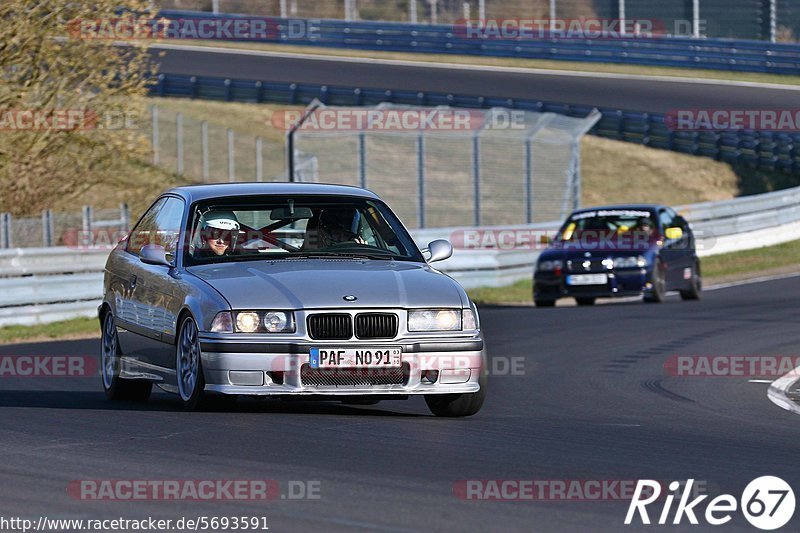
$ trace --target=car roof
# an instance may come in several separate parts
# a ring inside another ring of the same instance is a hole
[[[174,194],[182,197],[190,203],[198,201],[221,198],[267,195],[309,195],[332,196],[344,196],[374,199],[379,199],[375,193],[365,189],[352,186],[331,184],[275,182],[267,183],[252,182],[248,183],[225,183],[181,186],[170,190],[168,194]]]
[[[667,207],[659,204],[616,204],[614,205],[608,205],[588,207],[575,210],[573,214],[581,213],[589,211],[602,210],[631,210],[650,211],[654,212],[661,208]]]

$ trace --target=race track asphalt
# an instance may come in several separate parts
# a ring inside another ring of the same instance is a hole
[[[504,72],[492,70],[473,70],[417,65],[393,65],[343,60],[244,54],[233,51],[222,53],[209,50],[168,49],[152,51],[154,55],[164,53],[157,60],[163,73],[305,84],[325,84],[333,86],[440,92],[479,96],[539,100],[549,102],[663,113],[681,109],[754,109],[795,109],[799,100],[800,94],[796,88],[772,88],[646,79],[633,79],[564,75],[554,73]]]
[[[671,355],[797,355],[800,342],[797,305],[800,294],[800,277],[710,291],[700,302],[682,302],[674,296],[661,306],[636,303],[561,308],[498,307],[481,309],[493,367],[487,402],[480,414],[468,419],[439,419],[430,415],[422,399],[354,407],[340,404],[243,400],[230,412],[185,413],[175,398],[159,391],[147,404],[106,402],[98,378],[21,378],[0,380],[0,516],[81,518],[215,516],[266,516],[271,531],[623,531],[626,501],[479,501],[458,499],[452,488],[461,480],[503,479],[572,480],[702,479],[711,490],[739,496],[746,483],[759,476],[776,474],[800,490],[800,469],[797,462],[800,419],[767,401],[765,383],[751,383],[745,378],[670,377],[663,366]],[[66,492],[70,481],[84,479],[274,479],[285,489],[290,481],[319,481],[320,499],[296,501],[161,501],[91,502],[73,498]],[[97,340],[4,346],[0,354],[97,355]],[[719,531],[754,531],[739,513]],[[521,360],[521,375],[502,375],[508,361]]]

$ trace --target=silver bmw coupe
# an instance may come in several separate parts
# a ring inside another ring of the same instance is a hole
[[[148,209],[125,240],[112,251],[105,268],[103,302],[98,311],[102,330],[102,384],[109,399],[147,400],[153,384],[178,395],[187,409],[196,409],[243,395],[305,398],[367,404],[421,394],[432,412],[439,416],[470,416],[480,411],[486,392],[486,354],[476,307],[458,283],[429,264],[450,257],[453,249],[448,241],[436,240],[421,252],[395,214],[372,192],[355,187],[303,183],[245,183],[179,187],[161,195]]]

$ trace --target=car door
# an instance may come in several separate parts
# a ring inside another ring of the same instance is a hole
[[[691,255],[689,243],[690,233],[680,226],[680,219],[671,208],[661,208],[659,214],[660,232],[663,240],[663,244],[660,255],[665,266],[665,277],[668,291],[683,287],[685,283],[683,279],[684,269],[689,266],[689,256]],[[676,237],[667,234],[672,232],[668,229],[681,227],[682,236]]]
[[[185,203],[181,198],[168,196],[157,214],[149,243],[163,246],[169,257],[173,258],[173,266],[144,264],[140,261],[138,267],[138,280],[134,294],[135,303],[143,312],[139,315],[141,319],[138,324],[144,337],[147,351],[142,360],[163,369],[173,369],[175,356],[174,343],[177,317],[182,301],[178,285],[176,254],[184,215]]]

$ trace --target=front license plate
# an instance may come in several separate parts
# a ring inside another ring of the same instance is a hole
[[[604,285],[608,282],[607,274],[601,273],[603,274],[586,274],[568,275],[566,281],[568,285]]]
[[[401,347],[391,348],[311,348],[310,353],[310,368],[384,368],[399,367],[401,363]]]

